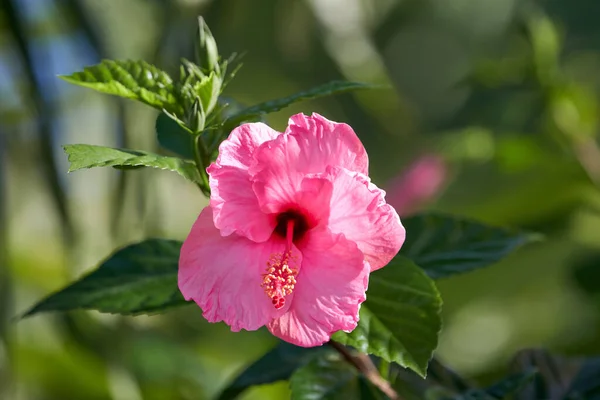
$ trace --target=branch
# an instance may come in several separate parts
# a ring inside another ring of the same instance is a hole
[[[334,341],[330,340],[328,344],[341,354],[344,359],[353,366],[361,373],[375,386],[388,397],[392,400],[403,400],[395,391],[391,386],[389,382],[383,378],[367,354],[361,353],[354,355],[344,346]]]

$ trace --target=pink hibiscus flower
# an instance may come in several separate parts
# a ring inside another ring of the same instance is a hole
[[[421,156],[409,166],[405,172],[390,182],[387,189],[387,200],[389,204],[393,206],[402,217],[413,214],[421,209],[429,202],[439,195],[443,189],[448,178],[448,167],[446,162],[440,155],[432,153]]]
[[[359,306],[365,299],[369,273],[386,265],[398,252],[405,238],[405,231],[395,210],[384,201],[384,192],[371,183],[368,177],[368,157],[362,144],[352,129],[346,124],[332,122],[317,114],[309,116],[298,114],[291,117],[286,133],[280,133],[261,123],[249,123],[236,128],[221,145],[218,159],[207,168],[212,193],[209,205],[201,212],[181,250],[178,279],[179,287],[185,298],[196,302],[209,322],[225,321],[233,331],[257,329],[265,325],[277,337],[294,344],[306,347],[321,345],[337,330],[351,331],[357,326]]]

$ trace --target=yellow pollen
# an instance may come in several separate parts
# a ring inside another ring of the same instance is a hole
[[[262,275],[263,279],[261,285],[268,297],[272,299],[273,306],[277,309],[281,309],[285,304],[285,297],[289,295],[293,292],[296,282],[296,277],[298,273],[297,269],[290,267],[290,263],[295,262],[295,257],[292,256],[290,251],[287,251],[282,254],[272,254],[267,264],[266,273]]]

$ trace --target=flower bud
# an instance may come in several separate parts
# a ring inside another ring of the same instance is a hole
[[[448,177],[448,167],[444,159],[440,156],[436,154],[427,154],[420,157],[410,165],[405,172],[390,182],[387,189],[387,202],[394,207],[400,216],[404,216],[412,214],[417,211],[434,198],[440,193],[444,186]]]
[[[206,120],[206,116],[201,102],[199,98],[197,98],[189,111],[186,119],[187,124],[194,134],[198,134],[204,130]]]
[[[196,45],[196,60],[198,65],[206,72],[214,71],[218,75],[220,75],[219,56],[217,45],[215,40],[210,30],[202,17],[198,17],[198,41]]]

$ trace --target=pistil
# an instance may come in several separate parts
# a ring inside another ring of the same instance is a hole
[[[297,269],[291,266],[295,261],[292,255],[292,247],[294,231],[294,219],[287,220],[286,233],[286,250],[282,253],[278,253],[272,254],[267,264],[266,272],[263,276],[263,280],[261,285],[264,289],[268,297],[271,298],[273,306],[277,309],[284,308],[286,300],[285,297],[292,293],[296,284],[296,277],[298,273]]]

